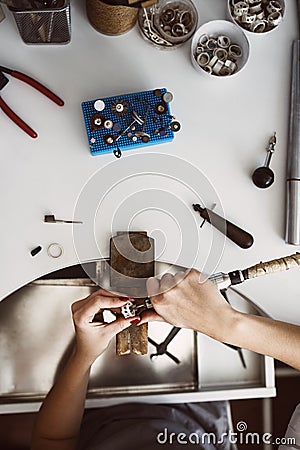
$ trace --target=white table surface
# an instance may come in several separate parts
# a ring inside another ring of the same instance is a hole
[[[157,240],[157,256],[159,260],[211,271],[242,269],[258,262],[294,253],[299,247],[287,245],[284,240],[285,208],[285,182],[292,40],[297,38],[296,1],[287,0],[285,21],[273,32],[264,36],[248,36],[251,47],[250,61],[241,73],[229,79],[207,79],[195,71],[190,61],[190,42],[175,51],[159,51],[142,39],[137,28],[120,37],[107,37],[96,32],[87,21],[83,1],[72,2],[72,41],[66,46],[28,46],[22,42],[11,14],[6,10],[7,18],[0,26],[1,64],[29,74],[45,84],[65,100],[65,106],[61,109],[31,88],[14,79],[3,91],[3,98],[40,134],[37,140],[30,139],[4,115],[0,114],[1,148],[0,158],[1,214],[0,255],[1,269],[0,295],[1,299],[25,284],[49,272],[84,261],[108,255],[108,242],[113,231],[129,229],[146,229]],[[183,126],[172,143],[124,153],[119,161],[112,154],[92,157],[89,151],[80,105],[81,101],[157,88],[166,87],[175,95],[170,109]],[[243,283],[242,291],[276,318],[299,323],[299,270],[295,270]],[[200,198],[207,207],[217,202],[215,210],[253,234],[256,242],[249,250],[242,250],[230,241],[226,241],[207,224],[199,230],[200,219],[189,206]],[[272,188],[264,190],[256,189],[251,180],[252,171],[264,162],[266,144],[276,129],[278,142],[271,165],[277,177]],[[195,0],[202,24],[209,20],[226,18],[226,0]],[[52,213],[58,218],[72,219],[75,210],[75,217],[85,222],[74,229],[74,241],[72,225],[43,224],[43,214]],[[60,259],[50,259],[45,249],[52,242],[59,242],[65,251]],[[29,251],[38,245],[43,245],[43,251],[33,259]]]

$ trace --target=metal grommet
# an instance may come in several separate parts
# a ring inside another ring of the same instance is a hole
[[[263,11],[262,4],[260,3],[256,4],[255,4],[249,8],[249,13],[252,14],[258,14],[262,12]]]
[[[218,59],[216,63],[213,67],[212,70],[215,75],[219,75],[219,74],[221,70],[224,65],[224,61],[222,61]]]
[[[160,18],[161,18],[161,21],[165,24],[169,24],[173,22],[176,16],[175,10],[171,8],[168,8],[163,11]]]
[[[163,94],[162,98],[164,102],[169,103],[174,99],[172,98],[174,98],[172,93],[171,92],[167,92]]]
[[[105,144],[110,145],[114,143],[115,139],[113,135],[109,134],[108,134],[104,136],[103,139],[105,143]]]
[[[236,58],[240,58],[242,55],[242,49],[239,45],[235,44],[232,44],[229,48],[228,55],[231,57]]]
[[[110,120],[108,119],[104,121],[104,128],[109,129],[113,128],[113,121]]]
[[[173,25],[172,30],[172,35],[176,37],[182,37],[185,33],[186,28],[185,27],[182,23],[177,23]]]
[[[223,35],[219,36],[218,37],[217,42],[219,47],[224,48],[226,48],[225,49],[229,47],[231,43],[231,39],[227,36]]]
[[[210,61],[210,56],[208,52],[202,52],[202,53],[198,55],[196,59],[198,64],[202,67],[202,66],[206,66]]]
[[[104,120],[105,122],[105,117],[100,113],[95,113],[97,114],[93,114],[90,118],[90,122],[92,130],[96,129],[100,129],[103,128]]]
[[[124,115],[128,110],[128,106],[127,102],[123,99],[116,99],[118,100],[114,100],[112,104],[112,111],[117,115]]]
[[[234,61],[230,60],[226,60],[224,64],[226,68],[228,68],[230,72],[230,75],[234,73],[237,69],[237,65]]]
[[[227,59],[228,53],[224,48],[219,48],[215,49],[213,54],[219,59],[217,60],[224,61]]]
[[[168,110],[168,109],[165,103],[157,103],[155,106],[155,113],[161,115],[167,112]]]
[[[221,76],[228,76],[232,74],[232,73],[229,68],[224,65],[223,66],[220,71],[219,74]]]
[[[210,74],[212,74],[212,68],[208,65],[201,67],[204,71]]]
[[[265,18],[265,14],[263,10],[261,13],[257,14],[256,15],[256,20],[261,20]]]
[[[144,143],[148,143],[150,140],[150,136],[148,134],[144,134],[141,138],[142,142]]]
[[[218,59],[216,56],[213,56],[207,65],[211,67],[212,69],[213,67],[216,63],[217,63]]]
[[[271,14],[276,12],[280,12],[282,11],[282,7],[280,3],[279,2],[275,0],[271,0],[267,6],[266,8],[269,13]]]
[[[180,23],[182,23],[185,27],[189,27],[192,23],[192,16],[190,12],[188,11],[183,11],[180,16]]]
[[[263,20],[257,20],[250,25],[250,29],[252,32],[261,33],[265,30],[266,24],[267,23]]]
[[[280,12],[274,12],[270,14],[267,19],[269,25],[276,27],[282,20],[282,16]]]
[[[198,43],[202,46],[206,46],[207,42],[208,42],[209,38],[207,34],[203,34],[205,35],[200,36],[199,41]]]
[[[209,38],[206,44],[206,47],[210,50],[214,50],[218,45],[217,40],[213,38]]]
[[[204,50],[205,49],[201,46],[199,45],[198,44],[195,50],[195,52],[196,56],[203,52]]]
[[[137,136],[133,135],[135,136],[132,136],[131,140],[134,142],[137,142],[138,139]]]
[[[180,124],[178,121],[173,121],[172,123],[171,121],[170,127],[173,132],[177,132],[181,129],[181,125]]]
[[[63,253],[63,249],[61,245],[57,243],[52,243],[48,246],[47,251],[47,253],[49,257],[55,258],[59,258]]]
[[[241,19],[241,22],[245,24],[250,24],[254,22],[257,18],[257,15],[255,14],[249,15],[251,14],[245,14],[247,15],[243,15]],[[264,14],[263,12],[261,13],[263,16],[264,18]]]
[[[238,17],[244,16],[243,15],[248,13],[249,7],[249,6],[246,2],[240,1],[234,5],[234,15]]]

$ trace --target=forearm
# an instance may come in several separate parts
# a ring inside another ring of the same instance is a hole
[[[80,428],[84,407],[91,363],[75,351],[74,351],[58,380],[50,391],[45,400],[38,415],[33,434],[33,438],[31,450],[40,449],[42,442],[49,440],[74,440],[75,444]]]
[[[267,355],[282,361],[300,371],[300,327],[298,326],[255,315],[240,313],[233,310],[225,319],[226,326],[222,329],[222,334],[216,336],[216,339],[228,343],[262,354]]]

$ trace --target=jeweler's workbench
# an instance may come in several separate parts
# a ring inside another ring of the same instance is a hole
[[[96,32],[86,20],[84,2],[76,0],[72,2],[72,38],[70,44],[63,46],[28,46],[23,43],[10,16],[0,25],[1,64],[21,71],[41,81],[64,100],[65,104],[61,109],[17,81],[5,90],[5,100],[39,132],[39,139],[30,139],[1,113],[0,118],[1,142],[1,230],[0,245],[1,271],[0,300],[4,299],[16,290],[43,275],[68,266],[109,257],[109,238],[118,230],[145,230],[156,240],[156,260],[213,273],[219,271],[225,272],[250,266],[261,260],[268,260],[295,253],[299,247],[286,244],[284,238],[287,143],[288,139],[292,41],[298,37],[296,1],[287,0],[284,21],[277,29],[266,35],[246,34],[250,44],[250,55],[246,66],[235,76],[222,79],[208,78],[195,71],[190,60],[190,41],[174,51],[160,51],[142,39],[137,27],[121,37],[108,37]],[[83,101],[154,89],[164,86],[173,93],[172,112],[182,126],[174,141],[155,146],[126,151],[119,160],[112,154],[90,155],[81,107]],[[299,269],[252,280],[242,286],[242,291],[274,318],[299,324]],[[200,229],[201,219],[192,209],[194,202],[211,209],[215,202],[215,211],[254,236],[254,243],[248,250],[240,248],[206,223]],[[277,139],[276,150],[271,160],[276,182],[267,190],[256,188],[251,179],[252,172],[264,162],[266,146],[275,131]],[[218,0],[196,0],[200,25],[210,20],[226,19],[227,2]],[[45,223],[42,217],[53,214],[62,219],[73,218],[83,224]],[[47,248],[53,243],[58,244],[56,256],[50,257]],[[33,257],[29,251],[40,245],[44,249]]]

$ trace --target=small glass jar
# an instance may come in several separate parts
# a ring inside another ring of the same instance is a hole
[[[198,22],[198,15],[197,10],[191,0],[160,0],[158,4],[141,10],[139,16],[139,23],[140,29],[144,37],[160,48],[176,48],[191,38],[195,32]]]

